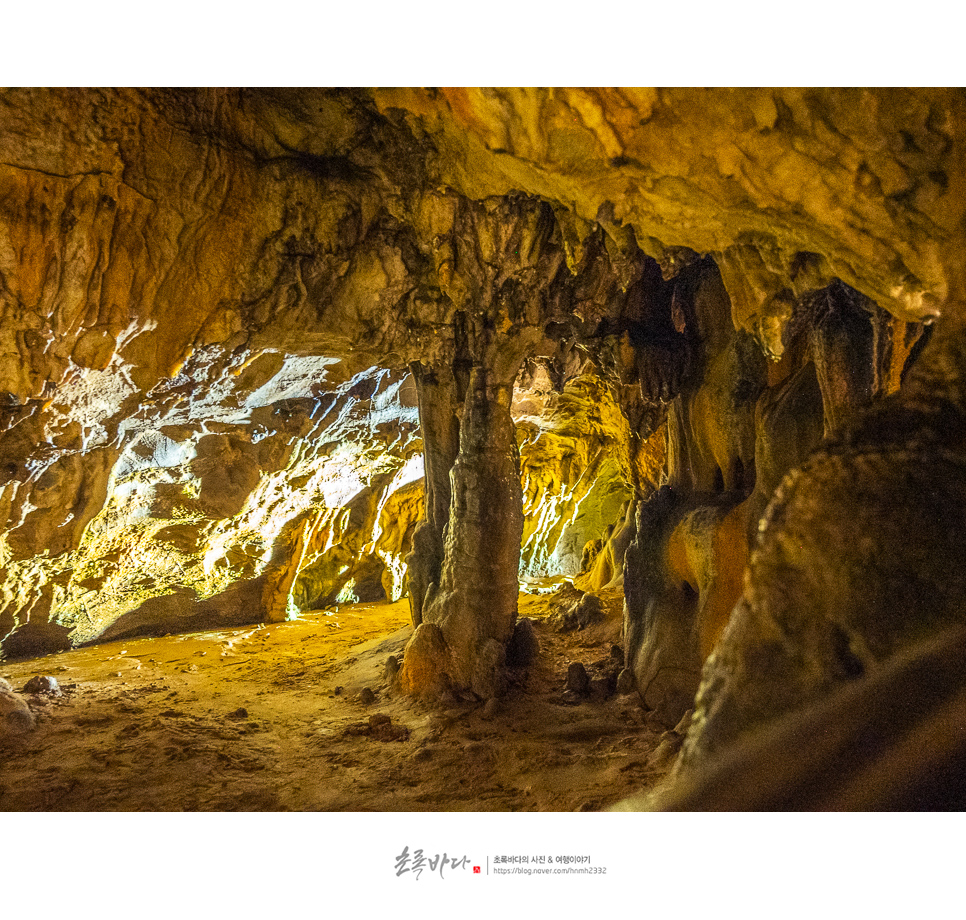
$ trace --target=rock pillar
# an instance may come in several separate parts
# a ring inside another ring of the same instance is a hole
[[[459,414],[461,395],[456,376],[449,366],[430,368],[416,362],[411,368],[416,383],[424,459],[425,517],[417,526],[413,539],[413,550],[406,560],[409,574],[409,594],[414,627],[418,627],[423,621],[423,605],[429,585],[439,583],[443,558],[443,542],[451,502],[450,473],[459,450],[460,427]]]
[[[460,450],[451,474],[452,498],[440,587],[428,597],[423,619],[440,627],[453,659],[450,675],[456,685],[467,686],[483,698],[498,695],[504,662],[504,649],[512,634],[517,616],[518,576],[523,519],[518,449],[510,409],[513,383],[495,379],[493,372],[478,366],[471,372],[460,436]]]
[[[482,361],[471,366],[459,432],[459,451],[449,475],[450,499],[438,579],[426,585],[420,607],[420,622],[407,650],[402,675],[403,689],[421,695],[445,689],[470,690],[483,699],[500,695],[503,689],[506,645],[512,637],[517,617],[518,577],[523,518],[518,447],[510,409],[515,368],[501,372],[495,362]],[[433,490],[439,489],[435,469],[427,474],[427,483]],[[433,524],[428,517],[423,531],[428,545]],[[439,497],[427,495],[427,515]]]

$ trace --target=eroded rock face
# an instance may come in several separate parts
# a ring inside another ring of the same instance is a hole
[[[765,514],[762,539],[751,560],[746,589],[724,637],[706,665],[694,719],[682,757],[682,769],[706,764],[721,752],[781,717],[822,699],[837,686],[877,672],[884,662],[963,621],[965,581],[956,561],[966,549],[966,537],[960,524],[966,505],[966,480],[962,477],[964,355],[961,337],[932,342],[901,392],[854,421],[785,479]]]
[[[761,515],[783,477],[804,462],[821,441],[867,405],[896,389],[923,327],[893,319],[861,295],[839,282],[804,297],[794,306],[786,351],[781,363],[767,361],[755,341],[729,323],[730,301],[714,264],[693,260],[676,275],[671,307],[678,334],[675,386],[651,391],[672,399],[668,414],[668,485],[659,497],[639,505],[636,536],[627,553],[625,630],[628,659],[645,702],[671,727],[691,706],[703,664],[715,648],[743,591],[745,573]]]
[[[3,584],[0,623],[7,653],[35,653],[95,637],[118,616],[181,585],[203,598],[216,595],[236,580],[265,576],[263,598],[244,615],[249,620],[282,618],[307,533],[291,521],[312,507],[312,483],[301,502],[285,478],[314,477],[311,440],[322,433],[321,394],[338,401],[337,387],[375,363],[353,344],[372,345],[394,322],[396,300],[417,297],[379,191],[402,188],[393,181],[377,190],[342,159],[368,132],[369,121],[348,96],[322,94],[99,91],[7,91],[0,102],[5,149],[0,168],[4,346],[0,366],[6,399],[0,433],[0,453],[6,473],[0,503],[7,525],[0,556]],[[294,126],[301,117],[325,129],[296,154],[287,143],[314,130]]]
[[[736,328],[754,331],[776,357],[783,353],[782,332],[795,299],[838,278],[905,320],[918,321],[962,297],[962,276],[953,253],[960,244],[965,203],[962,174],[964,101],[953,90],[783,89],[383,89],[374,94],[381,110],[401,109],[435,140],[446,180],[473,195],[501,194],[508,188],[524,188],[549,200],[572,201],[574,246],[596,220],[605,224],[618,245],[623,228],[632,227],[636,242],[652,257],[672,263],[680,249],[714,254],[733,302]]]
[[[515,626],[519,588],[518,571],[523,519],[516,437],[510,413],[510,387],[495,381],[485,370],[474,368],[470,378],[461,430],[460,450],[451,473],[453,495],[439,583],[431,586],[424,601],[424,621],[438,624],[449,649],[448,659],[439,665],[458,687],[468,687],[484,699],[501,695],[505,649]]]
[[[414,395],[405,375],[379,371],[365,372],[320,399],[311,395],[324,375],[324,364],[308,358],[271,362],[278,371],[248,396],[212,385],[203,396],[157,409],[161,420],[127,420],[127,441],[109,478],[107,506],[94,517],[73,551],[7,563],[3,618],[14,628],[2,646],[8,655],[35,654],[92,640],[210,626],[285,619],[296,607],[307,608],[353,590],[374,569],[381,596],[400,597],[412,526],[421,511],[421,494],[411,494],[422,473]],[[184,376],[179,394],[205,389],[211,369],[200,366],[200,380]],[[322,554],[334,565],[332,572],[320,572],[316,560]]]
[[[514,413],[520,446],[525,521],[522,550],[521,575],[536,577],[554,574],[578,576],[597,559],[585,558],[586,545],[594,540],[606,540],[616,523],[622,520],[628,502],[636,495],[635,485],[649,493],[660,481],[664,457],[664,431],[659,429],[635,452],[632,444],[638,437],[606,381],[596,373],[587,373],[570,380],[559,394],[552,389],[539,391],[544,394],[540,414],[518,415],[525,409],[522,398]],[[619,562],[609,581],[623,569]]]

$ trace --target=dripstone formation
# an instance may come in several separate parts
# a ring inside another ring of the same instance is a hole
[[[947,89],[3,90],[0,99],[0,642],[3,656],[24,657],[121,637],[286,619],[301,610],[408,595],[414,629],[394,682],[431,705],[441,697],[501,698],[511,672],[540,655],[532,625],[516,616],[520,581],[566,576],[583,592],[624,588],[622,693],[636,692],[654,724],[690,725],[663,801],[677,807],[936,807],[961,801],[961,782],[911,784],[900,752],[917,731],[951,778],[962,751],[942,730],[943,708],[962,688],[949,665],[966,607],[964,447],[966,356],[966,97]],[[733,799],[729,777],[790,739],[814,737],[823,720],[837,727],[800,772],[776,770],[752,785],[762,796]],[[875,765],[879,793],[860,796],[858,780],[828,801],[805,793],[840,763]],[[887,716],[896,687],[916,702],[904,728]],[[934,671],[949,679],[939,699],[920,691]],[[8,692],[8,722],[23,714]],[[868,762],[869,737],[886,753]]]

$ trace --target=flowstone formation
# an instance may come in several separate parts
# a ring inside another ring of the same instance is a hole
[[[878,672],[884,663],[964,622],[966,581],[955,562],[966,549],[966,536],[961,525],[966,505],[963,447],[965,366],[962,338],[934,343],[898,394],[855,419],[783,481],[765,515],[760,545],[752,558],[747,587],[726,634],[707,666],[681,767],[713,761],[713,754],[786,713],[806,708],[838,686]],[[896,502],[900,495],[914,496],[916,500]]]
[[[676,278],[671,307],[681,331],[676,342],[665,340],[663,364],[669,373],[650,389],[653,399],[669,398],[667,482],[653,500],[638,506],[635,538],[628,548],[625,585],[628,661],[644,701],[672,728],[693,705],[703,665],[717,644],[742,593],[749,557],[763,512],[783,477],[803,463],[824,437],[865,406],[896,390],[924,327],[892,319],[868,299],[838,282],[801,299],[796,305],[782,363],[770,366],[753,340],[727,322],[729,299],[713,262],[695,263]]]
[[[428,369],[415,372],[421,413],[429,422],[423,430],[428,458],[426,492],[430,515],[417,533],[410,565],[417,576],[412,583],[415,632],[406,652],[399,682],[408,693],[432,697],[454,690],[470,691],[483,700],[500,696],[505,688],[507,656],[515,636],[521,548],[524,526],[519,449],[512,415],[513,385],[526,357],[556,354],[561,329],[590,340],[605,316],[636,305],[620,291],[618,276],[600,242],[586,246],[581,264],[570,270],[551,207],[529,199],[511,199],[501,206],[460,207],[451,214],[452,237],[440,248],[448,258],[437,271],[443,292],[456,310],[450,356]]]
[[[110,638],[281,619],[343,603],[408,595],[414,630],[398,679],[406,691],[430,700],[453,693],[491,699],[535,651],[517,616],[518,586],[566,576],[582,591],[624,588],[624,689],[635,689],[654,721],[678,727],[698,701],[679,771],[695,775],[791,712],[819,702],[842,682],[861,682],[956,620],[964,589],[955,573],[960,537],[960,361],[966,287],[966,99],[945,89],[391,89],[369,90],[6,90],[0,94],[0,646],[5,656],[27,656]]]

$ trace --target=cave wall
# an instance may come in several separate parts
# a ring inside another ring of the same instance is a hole
[[[274,104],[241,91],[11,90],[3,92],[2,222],[3,336],[0,370],[5,396],[0,447],[6,473],[0,497],[6,524],[0,555],[3,585],[1,621],[8,653],[28,652],[91,638],[144,601],[174,589],[207,599],[237,580],[261,579],[237,617],[253,620],[284,618],[292,558],[312,526],[302,522],[323,480],[351,490],[362,461],[337,439],[355,440],[339,415],[347,400],[338,390],[376,362],[349,355],[353,338],[370,344],[375,328],[392,324],[390,309],[413,291],[378,196],[340,165],[339,154],[365,128],[346,104],[328,94],[317,94],[310,111],[327,127],[298,154],[288,148],[291,120],[309,101],[281,93]],[[394,451],[386,451],[386,471],[405,463],[416,420],[412,405]],[[335,472],[316,476],[327,452]],[[330,496],[330,509],[351,496]]]

